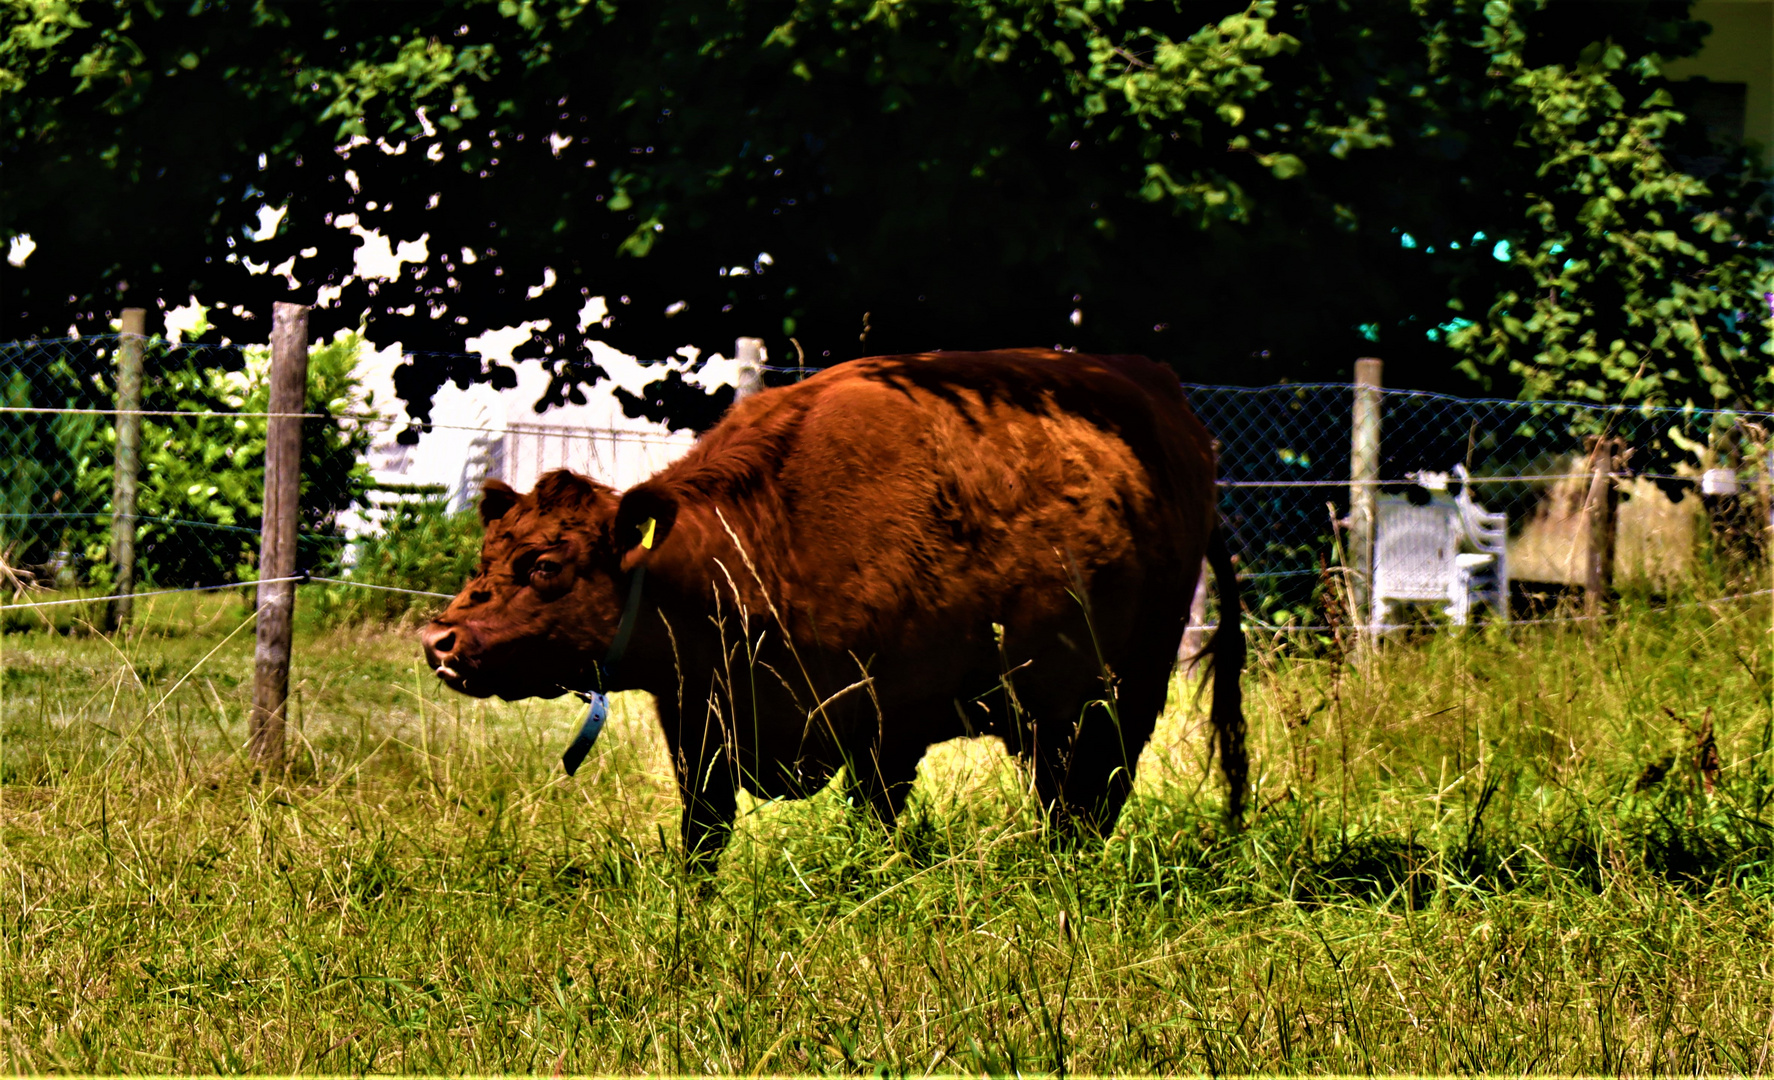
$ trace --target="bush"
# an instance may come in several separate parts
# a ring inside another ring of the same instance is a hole
[[[383,531],[353,544],[355,560],[349,571],[351,580],[365,584],[454,595],[475,567],[481,546],[482,526],[475,510],[451,513],[441,489],[379,488],[406,497],[386,506]],[[448,602],[444,599],[337,584],[316,592],[312,610],[325,625],[379,622],[416,624],[430,618]]]
[[[106,419],[91,412],[58,414],[8,411],[0,415],[0,458],[7,466],[0,478],[0,556],[8,566],[40,569],[62,562],[57,552],[79,551],[91,530],[109,528],[105,512],[109,489],[95,501],[82,480],[92,467],[95,439]],[[101,376],[102,358],[63,344],[16,343],[0,347],[0,364],[7,372],[0,384],[0,405],[11,411],[36,408],[92,410],[112,407]]]
[[[137,579],[148,585],[216,584],[253,578],[260,543],[266,430],[264,417],[197,417],[147,416],[143,421],[137,501]],[[355,369],[363,338],[358,333],[345,333],[310,349],[304,411],[334,418],[303,421],[298,566],[312,568],[334,564],[343,542],[334,522],[340,511],[364,504],[371,477],[362,457],[373,437],[372,425],[339,414],[365,415],[375,403],[362,400]],[[269,348],[213,349],[199,346],[173,349],[154,339],[145,358],[143,407],[151,412],[264,413],[269,409]],[[78,504],[109,510],[117,429],[107,422],[92,432],[79,461]],[[102,588],[110,584],[110,516],[93,514],[73,524],[66,542],[84,555],[90,582]]]

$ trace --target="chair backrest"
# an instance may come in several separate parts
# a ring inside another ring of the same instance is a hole
[[[1472,498],[1470,477],[1464,465],[1456,464],[1450,472],[1460,482],[1461,488],[1456,501],[1468,538],[1478,551],[1502,555],[1505,551],[1507,539],[1507,514],[1488,511]]]
[[[1430,600],[1448,597],[1455,573],[1455,562],[1462,530],[1459,508],[1443,501],[1419,506],[1402,497],[1383,497],[1376,499],[1376,530],[1374,554],[1374,595],[1378,598],[1417,599]]]

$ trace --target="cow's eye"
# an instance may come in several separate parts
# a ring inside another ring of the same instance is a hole
[[[546,579],[555,575],[560,569],[560,564],[553,560],[545,558],[536,559],[531,571],[531,579]]]

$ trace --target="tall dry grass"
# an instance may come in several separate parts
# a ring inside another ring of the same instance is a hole
[[[1395,639],[1370,658],[1259,645],[1248,684],[1257,810],[1243,833],[1225,833],[1200,710],[1181,685],[1141,766],[1140,788],[1111,838],[1070,852],[1046,845],[1022,778],[994,743],[953,743],[932,752],[902,828],[888,837],[829,791],[803,803],[748,803],[717,876],[687,880],[675,856],[675,797],[646,702],[620,698],[604,740],[575,781],[559,775],[557,756],[577,717],[569,703],[470,703],[433,685],[404,635],[304,631],[296,669],[297,765],[287,777],[255,780],[241,753],[251,645],[234,601],[158,602],[139,631],[116,643],[70,628],[17,629],[0,640],[0,1068],[17,1072],[951,1072],[972,1071],[1451,1072],[1761,1071],[1774,1038],[1774,986],[1765,970],[1774,879],[1768,815],[1774,653],[1767,597],[1660,608],[1627,596],[1619,620]]]

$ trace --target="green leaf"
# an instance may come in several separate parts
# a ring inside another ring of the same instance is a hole
[[[637,226],[618,246],[619,254],[640,258],[647,257],[664,228],[658,216],[654,215]]]
[[[1259,157],[1259,161],[1268,166],[1273,175],[1280,179],[1286,180],[1306,174],[1307,168],[1305,164],[1298,156],[1291,154],[1283,153]]]

